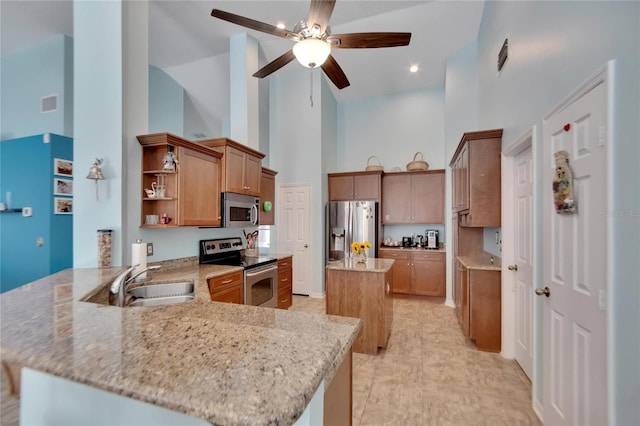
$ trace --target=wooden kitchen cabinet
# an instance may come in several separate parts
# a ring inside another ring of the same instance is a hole
[[[365,172],[336,173],[328,174],[329,201],[343,201],[360,200],[379,201],[381,193],[381,181],[382,171],[377,171]]]
[[[142,147],[142,204],[141,227],[165,228],[180,226],[220,226],[221,159],[222,155],[216,151],[168,133],[156,133],[158,134],[141,135],[137,137]],[[163,158],[167,153],[170,146],[179,161],[176,171],[163,171]],[[149,198],[143,189],[152,189],[152,183],[164,181],[166,188],[165,196],[161,198]],[[160,220],[165,213],[169,219],[169,223],[147,224],[146,219],[147,215],[157,215]]]
[[[288,309],[292,304],[292,257],[287,257],[278,260],[278,308],[283,309]]]
[[[394,285],[393,289],[393,293],[429,296],[445,297],[445,252],[435,251],[430,251],[423,249],[399,249],[381,248],[379,251],[379,258],[395,259],[393,270]]]
[[[445,170],[432,170],[430,171],[387,173],[382,179],[382,223],[386,225],[391,224],[444,224]]]
[[[261,182],[260,186],[261,190],[260,201],[261,204],[260,209],[260,225],[275,225],[275,177],[278,172],[262,167]],[[271,210],[268,212],[264,210],[264,204],[265,200],[271,202]]]
[[[501,272],[497,270],[489,270],[466,267],[460,260],[456,259],[455,275],[454,279],[456,311],[464,335],[475,342],[478,349],[486,351],[497,352],[501,351]]]
[[[241,304],[244,304],[244,278],[243,271],[237,271],[231,273],[207,279],[207,281],[212,301]]]
[[[251,195],[258,197],[261,195],[262,160],[265,155],[244,145],[227,138],[218,138],[199,141],[197,142],[214,150],[223,154],[222,163],[222,191]]]
[[[459,214],[461,226],[476,227],[501,227],[501,159],[502,129],[470,132],[464,134],[450,163],[452,170],[452,191],[453,211]]]

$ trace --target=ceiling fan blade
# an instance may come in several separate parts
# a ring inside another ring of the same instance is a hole
[[[285,38],[297,40],[300,38],[298,34],[284,29],[277,28],[276,26],[265,23],[242,16],[227,12],[217,9],[213,9],[211,13],[212,16],[238,25],[273,35]]]
[[[334,8],[335,4],[335,0],[311,0],[309,12],[308,21],[309,29],[316,23],[320,28],[320,33],[317,35],[320,35],[324,33],[328,24]]]
[[[289,63],[295,59],[295,57],[292,50],[289,50],[282,55],[271,62],[252,75],[258,78],[263,78],[271,74]]]
[[[322,69],[327,76],[334,84],[338,89],[342,89],[349,86],[350,84],[344,72],[335,59],[332,55],[329,55],[327,59],[321,66]]]
[[[411,33],[391,32],[372,32],[368,33],[354,33],[330,35],[327,39],[332,48],[375,48],[390,47],[405,46],[409,44],[411,37]]]

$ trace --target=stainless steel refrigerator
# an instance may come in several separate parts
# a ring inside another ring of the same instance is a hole
[[[351,250],[351,244],[356,241],[362,243],[368,241],[372,246],[366,250],[367,257],[373,258],[377,257],[378,247],[378,203],[373,201],[339,201],[328,203],[327,212],[327,226],[328,236],[327,249],[328,261],[338,260],[355,255]]]

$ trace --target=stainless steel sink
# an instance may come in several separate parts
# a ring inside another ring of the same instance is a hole
[[[195,295],[194,294],[174,296],[163,297],[143,298],[133,299],[125,306],[132,307],[137,307],[154,306],[187,302],[194,299]]]
[[[141,306],[154,306],[187,302],[195,298],[194,284],[189,282],[171,282],[173,283],[153,284],[140,286],[129,290],[127,293],[130,297],[126,306],[132,307]]]

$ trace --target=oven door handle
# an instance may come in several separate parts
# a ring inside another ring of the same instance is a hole
[[[254,225],[258,225],[258,208],[256,205],[252,205],[251,207],[250,220],[251,224]]]
[[[252,277],[268,272],[276,271],[277,270],[277,266],[272,266],[268,265],[270,266],[254,268],[250,271],[245,271],[245,274],[247,278]]]

